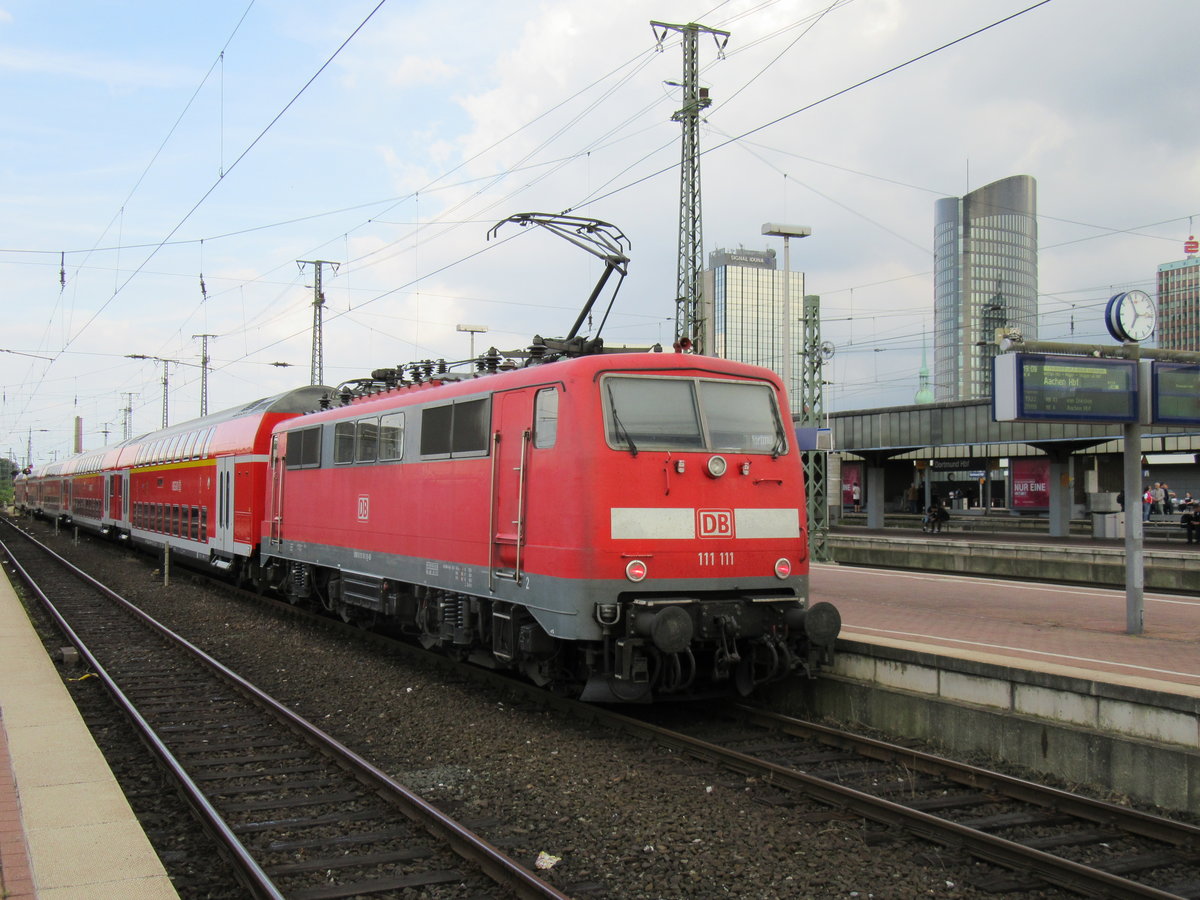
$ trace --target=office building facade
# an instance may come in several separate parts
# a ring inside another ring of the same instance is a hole
[[[1156,332],[1157,346],[1163,349],[1190,351],[1200,351],[1200,258],[1193,254],[1184,260],[1159,265],[1157,272],[1157,300],[1158,314]],[[1193,238],[1187,246],[1190,251]]]
[[[766,367],[784,377],[785,342],[784,328],[785,312],[783,271],[777,268],[776,252],[772,249],[764,251],[718,249],[709,254],[709,265],[704,274],[704,297],[710,306],[715,356]],[[803,366],[799,353],[804,335],[803,321],[804,277],[802,272],[791,272],[790,277],[788,303],[790,307],[792,373],[789,396],[794,399],[799,397]]]
[[[934,258],[934,390],[937,401],[965,400],[991,396],[993,359],[998,353],[997,329],[1019,331],[1026,340],[1037,340],[1037,251],[1036,180],[1021,174],[989,184],[963,196],[939,199],[935,205]]]

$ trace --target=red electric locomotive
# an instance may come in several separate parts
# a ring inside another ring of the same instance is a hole
[[[808,608],[803,474],[778,379],[765,369],[699,355],[634,353],[584,356],[487,376],[393,387],[332,409],[283,421],[275,430],[258,581],[357,621],[397,625],[423,642],[591,699],[628,701],[697,695],[729,683],[742,692],[800,669],[815,670],[831,649],[840,621],[829,603]]]
[[[600,221],[530,213],[507,220],[544,227],[605,259],[605,272],[566,339],[533,342],[524,367],[506,366],[492,349],[472,376],[435,371],[432,363],[415,367],[410,384],[394,369],[338,389],[306,387],[22,475],[16,494],[25,508],[195,558],[299,602],[316,603],[349,621],[401,630],[424,644],[589,700],[632,701],[693,697],[732,687],[741,693],[799,670],[811,674],[829,661],[841,621],[834,606],[808,603],[808,561],[803,473],[781,382],[769,369],[686,353],[604,353],[601,341],[576,336],[608,276],[625,270],[624,235]]]

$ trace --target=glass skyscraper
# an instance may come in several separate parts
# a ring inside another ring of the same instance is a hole
[[[1016,330],[1027,340],[1037,340],[1037,251],[1036,182],[1031,176],[1018,175],[989,184],[962,197],[942,198],[935,203],[934,262],[935,333],[934,337],[935,395],[938,401],[962,400],[989,397],[992,385],[992,360],[998,352],[996,329]]]
[[[704,297],[710,298],[714,340],[714,354],[720,357],[761,366],[772,370],[783,377],[784,363],[784,273],[776,267],[776,253],[773,249],[764,251],[718,249],[709,254],[709,265],[704,274]],[[799,398],[803,366],[799,353],[804,335],[803,315],[804,273],[792,271],[788,301],[790,306],[792,370],[791,384],[787,385],[791,399]]]

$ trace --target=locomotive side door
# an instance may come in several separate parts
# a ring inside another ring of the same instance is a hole
[[[233,554],[234,545],[234,486],[235,458],[231,456],[217,457],[216,516],[214,532],[215,539],[212,545],[213,550],[219,553]]]
[[[283,482],[285,470],[284,455],[280,447],[280,435],[275,433],[272,437],[270,460],[271,489],[269,510],[271,515],[269,539],[272,545],[277,548],[282,541],[283,503],[284,498],[283,489]]]
[[[492,434],[492,501],[489,564],[489,587],[497,577],[520,581],[525,527],[525,493],[532,426],[533,390],[526,389],[495,395],[494,414]]]

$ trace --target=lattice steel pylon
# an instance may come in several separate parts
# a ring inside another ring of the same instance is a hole
[[[824,425],[823,378],[823,365],[833,354],[832,344],[822,342],[820,327],[820,297],[816,295],[805,295],[803,307],[803,331],[802,354],[804,364],[800,388],[798,424],[802,427],[819,429]],[[817,449],[801,451],[806,480],[807,518],[809,525],[809,546],[810,558],[816,561],[828,561],[830,557],[828,546],[829,517],[828,512],[828,449]]]
[[[718,46],[718,56],[722,55],[731,33],[694,23],[674,24],[652,21],[651,25],[660,49],[668,33],[673,31],[681,33],[684,54],[683,75],[683,106],[671,117],[682,124],[682,143],[680,185],[679,243],[677,275],[675,341],[677,346],[689,346],[696,354],[708,350],[707,317],[704,312],[702,293],[704,267],[701,212],[701,186],[699,160],[699,127],[701,111],[712,104],[707,89],[698,87],[698,37],[701,32],[712,34]]]
[[[208,353],[208,342],[210,338],[217,338],[216,334],[193,334],[193,339],[200,338],[202,342],[201,361],[201,390],[200,413],[201,418],[208,415],[208,376],[210,359]]]
[[[336,273],[339,263],[323,260],[297,260],[298,265],[302,271],[305,264],[311,264],[314,268],[314,282],[312,351],[310,377],[310,385],[318,385],[323,383],[323,307],[325,300],[322,289],[322,267],[329,264]]]

